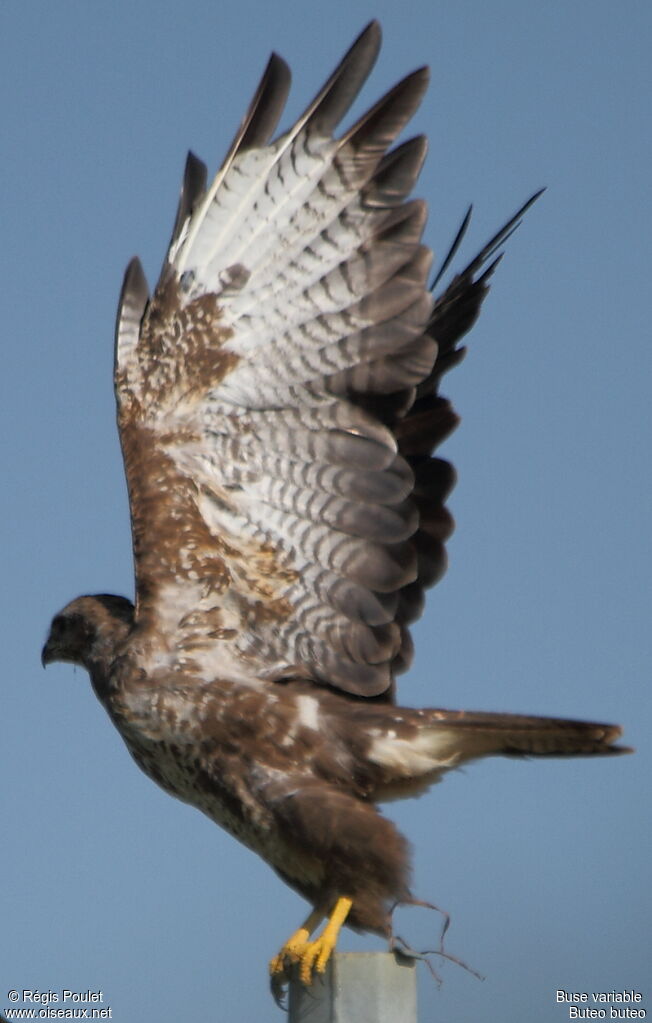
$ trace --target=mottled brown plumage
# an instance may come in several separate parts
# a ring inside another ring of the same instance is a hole
[[[426,284],[432,255],[421,243],[426,204],[408,199],[426,151],[421,137],[390,148],[420,101],[428,78],[423,69],[405,78],[339,139],[332,133],[358,93],[379,51],[379,27],[371,23],[293,128],[270,143],[290,82],[286,65],[274,55],[221,170],[207,189],[205,166],[190,154],[167,259],[152,299],[139,263],[133,259],[125,275],[116,328],[115,379],[119,425],[130,498],[136,578],[136,603],[108,595],[78,597],[54,618],[42,656],[45,663],[58,659],[85,666],[100,699],[139,766],[164,789],[201,810],[262,856],[323,915],[336,911],[326,940],[311,947],[300,930],[273,965],[277,974],[298,957],[304,979],[324,964],[343,916],[356,928],[389,935],[392,904],[410,899],[407,843],[375,804],[420,792],[452,767],[486,755],[584,755],[617,752],[618,727],[542,718],[404,708],[394,705],[394,680],[412,656],[409,626],[422,612],[425,590],[442,575],[452,519],[444,504],[455,477],[452,467],[432,453],[458,423],[454,410],[438,390],[441,376],[463,357],[459,341],[475,320],[497,261],[495,254],[535,195],[435,299]],[[468,216],[443,267],[457,250]]]

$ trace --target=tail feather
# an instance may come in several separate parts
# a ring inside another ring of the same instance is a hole
[[[565,719],[483,712],[452,711],[435,709],[414,710],[399,708],[376,709],[375,724],[382,712],[383,728],[373,728],[366,757],[377,773],[374,777],[377,799],[399,798],[421,792],[448,770],[486,756],[535,757],[597,756],[632,752],[631,748],[615,744],[622,730],[615,725]]]
[[[524,756],[585,756],[615,754],[632,752],[631,748],[615,744],[623,729],[615,725],[566,719],[496,713],[432,710],[429,714],[429,719],[423,730],[432,738],[433,752],[443,753],[450,742],[452,754],[457,749],[457,763],[487,755]]]

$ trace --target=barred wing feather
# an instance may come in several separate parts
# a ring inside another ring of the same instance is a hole
[[[207,190],[203,164],[190,154],[167,260],[151,302],[138,261],[131,262],[125,277],[116,333],[116,387],[122,443],[131,502],[137,589],[136,615],[150,669],[190,665],[200,678],[239,678],[255,684],[297,676],[362,696],[391,696],[393,675],[409,661],[408,623],[419,613],[423,590],[444,570],[443,542],[452,525],[443,503],[453,477],[448,464],[430,455],[456,421],[449,405],[437,396],[437,308],[427,284],[431,253],[419,242],[426,214],[423,202],[408,199],[426,151],[421,138],[390,148],[419,103],[428,79],[424,69],[405,78],[339,139],[332,133],[365,81],[378,52],[381,32],[374,22],[362,34],[292,130],[269,143],[288,92],[289,72],[279,57],[273,57],[221,170]],[[448,357],[462,331],[451,327],[446,338]],[[487,285],[477,283],[470,304],[478,308]],[[474,283],[476,265],[461,291]]]

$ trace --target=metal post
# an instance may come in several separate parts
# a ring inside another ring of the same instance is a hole
[[[323,978],[317,978],[310,987],[304,987],[296,976],[291,981],[289,989],[289,1023],[417,1023],[416,973],[414,960],[398,957],[391,953],[336,953],[329,964]]]

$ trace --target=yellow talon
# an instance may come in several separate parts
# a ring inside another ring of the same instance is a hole
[[[273,985],[288,979],[288,967],[299,962],[299,978],[304,985],[309,986],[312,982],[314,973],[324,974],[328,962],[335,947],[341,929],[351,909],[352,900],[346,897],[339,897],[322,932],[314,941],[309,941],[310,934],[314,931],[323,916],[317,910],[311,914],[301,928],[295,932],[284,945],[279,953],[270,963]]]
[[[315,910],[310,915],[303,924],[285,943],[279,952],[271,961],[269,965],[270,972],[273,977],[277,975],[286,973],[287,966],[300,961],[303,951],[307,945],[309,937],[321,921],[323,914]]]
[[[302,951],[307,944],[310,935],[310,931],[304,927],[297,930],[288,940],[283,946],[279,953],[270,961],[269,968],[272,975],[284,973],[287,963],[294,963],[300,961]]]
[[[324,973],[329,959],[336,946],[337,939],[340,931],[352,906],[352,900],[346,897],[339,897],[337,902],[321,935],[313,941],[308,943],[300,957],[300,980],[305,985],[310,985],[313,978],[313,969],[318,973]]]

